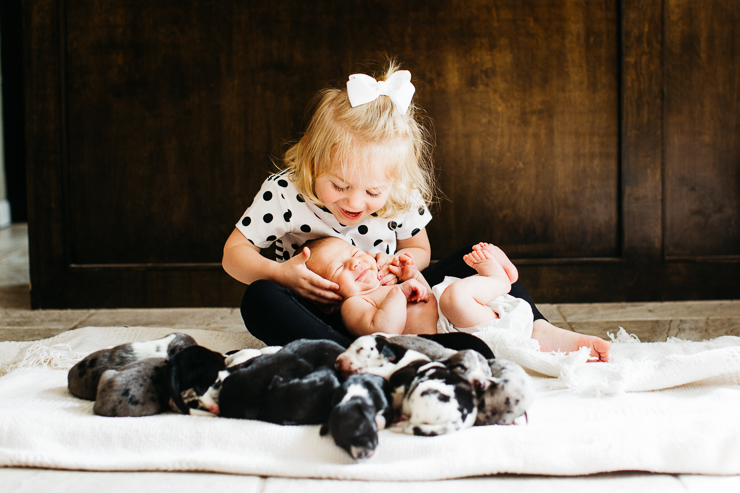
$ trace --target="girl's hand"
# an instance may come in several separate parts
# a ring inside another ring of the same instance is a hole
[[[398,283],[398,279],[395,273],[390,270],[394,257],[381,252],[374,255],[377,264],[378,274],[378,278],[382,286],[383,285],[393,285]]]
[[[338,284],[325,279],[307,268],[306,263],[310,256],[310,249],[304,248],[302,252],[280,265],[280,284],[294,291],[303,297],[322,305],[328,305],[328,308],[334,308],[342,301],[342,297],[336,292],[339,288]]]
[[[410,279],[399,285],[406,298],[407,302],[428,302],[428,292],[426,286],[415,279]]]
[[[411,279],[416,279],[419,272],[415,264],[413,256],[408,253],[404,253],[394,257],[391,262],[390,271],[396,275],[401,281],[407,281]]]

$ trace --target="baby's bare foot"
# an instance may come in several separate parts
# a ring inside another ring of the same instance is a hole
[[[501,275],[506,276],[506,273],[500,263],[486,250],[481,248],[482,249],[474,249],[471,253],[464,256],[463,259],[467,265],[476,270],[479,275],[488,277],[501,276]]]
[[[488,243],[482,242],[473,246],[474,252],[487,252],[489,256],[497,261],[503,269],[508,277],[511,283],[515,283],[518,278],[518,272],[515,266],[503,251],[498,247]]]
[[[569,352],[576,351],[582,347],[587,347],[590,351],[590,355],[594,361],[605,362],[609,361],[609,351],[611,347],[611,342],[605,340],[595,336],[591,336],[555,327],[545,320],[539,319],[534,324],[532,338],[537,339],[540,344],[540,350],[544,352],[557,351]]]

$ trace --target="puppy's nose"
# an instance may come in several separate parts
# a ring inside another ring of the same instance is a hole
[[[475,379],[473,382],[473,387],[474,385],[475,390],[482,391],[486,390],[489,386],[489,382],[486,380],[479,379]]]

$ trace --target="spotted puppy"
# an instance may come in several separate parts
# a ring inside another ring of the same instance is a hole
[[[143,360],[132,363],[120,370],[106,370],[101,376],[99,382],[93,410],[95,414],[110,417],[137,417],[154,415],[165,411],[168,407],[168,387],[167,383],[168,363],[167,358],[148,358]]]
[[[415,362],[393,375],[390,382],[393,392],[392,397],[399,416],[399,421],[393,425],[392,430],[409,434],[428,436],[442,435],[473,426],[476,418],[476,395],[472,384],[459,374],[451,370],[441,362]],[[413,376],[408,383],[404,382],[413,371]]]
[[[513,424],[517,418],[522,415],[526,416],[526,411],[534,397],[534,385],[531,378],[520,365],[511,361],[502,359],[490,359],[489,364],[492,373],[491,384],[481,395],[478,405],[478,411],[475,425],[506,425]]]
[[[327,423],[322,426],[320,432],[322,436],[330,433],[338,446],[348,452],[353,459],[364,459],[372,456],[378,444],[378,431],[383,429],[393,421],[393,409],[389,401],[389,383],[380,376],[369,374],[358,374],[349,376],[339,389],[334,393],[331,412]]]
[[[183,349],[196,344],[195,340],[186,334],[178,333],[173,333],[161,339],[152,341],[128,343],[111,348],[97,351],[89,355],[75,365],[68,373],[68,389],[74,396],[89,400],[95,400],[101,375],[109,369],[120,370],[135,362],[150,358],[170,358]]]
[[[490,386],[492,376],[491,369],[488,362],[481,354],[474,350],[463,350],[455,353],[442,361],[445,366],[452,371],[460,375],[472,385],[476,392],[481,392],[486,390]]]
[[[345,376],[358,373],[367,373],[377,375],[387,379],[396,371],[415,361],[423,361],[428,362],[430,358],[415,350],[407,348],[399,344],[394,343],[392,339],[380,334],[358,337],[347,349],[337,357],[335,366],[337,370]]]

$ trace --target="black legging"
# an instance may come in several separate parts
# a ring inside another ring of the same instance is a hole
[[[246,290],[242,301],[241,312],[245,325],[251,334],[269,346],[282,346],[297,339],[328,339],[347,347],[354,338],[345,328],[338,310],[331,314],[325,314],[313,303],[289,289],[271,281],[259,280],[249,285]],[[422,271],[428,283],[433,286],[443,281],[445,276],[463,278],[475,274],[475,270],[469,267],[461,257],[472,250],[471,244]],[[545,318],[538,310],[523,285],[518,281],[513,284],[509,294],[525,300],[531,305],[535,320]],[[441,337],[447,334],[440,334],[429,337],[453,349],[462,349],[466,345],[460,341],[461,337]],[[469,335],[471,344],[477,344],[478,338]]]

